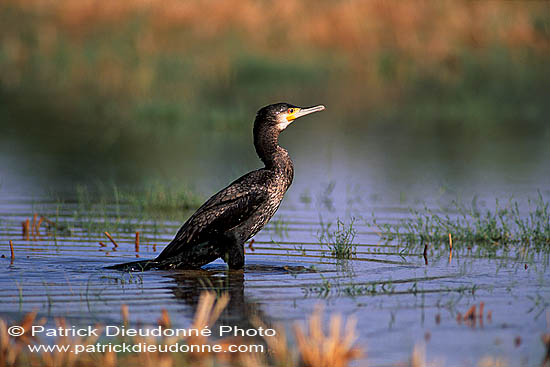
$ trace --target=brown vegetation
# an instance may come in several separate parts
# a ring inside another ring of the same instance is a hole
[[[321,310],[318,308],[313,314],[309,321],[309,334],[304,333],[300,326],[295,326],[295,333],[302,360],[304,366],[331,367],[342,367],[346,366],[352,361],[360,357],[363,351],[353,346],[356,339],[355,330],[356,319],[349,319],[343,329],[345,333],[341,334],[342,326],[342,321],[339,315],[333,316],[330,321],[330,328],[326,335],[323,330]]]
[[[268,366],[267,355],[243,353],[215,353],[211,352],[167,353],[145,351],[141,353],[115,353],[111,351],[91,353],[51,352],[30,353],[26,345],[41,343],[26,332],[21,337],[13,337],[8,334],[8,325],[4,320],[0,320],[0,367],[28,366],[73,366],[77,367],[98,366],[174,366],[189,365],[198,366],[219,363],[230,366],[248,365],[253,366]],[[345,335],[340,335],[341,317],[333,317],[330,322],[330,334],[325,336],[320,320],[320,314],[316,313],[311,319],[309,324],[311,340],[306,342],[302,328],[297,327],[296,331],[299,342],[297,357],[294,350],[289,349],[284,332],[280,330],[275,337],[266,337],[266,342],[269,346],[275,359],[274,364],[288,366],[299,365],[299,360],[303,361],[302,365],[315,367],[330,366],[346,366],[360,355],[360,350],[353,346],[355,328],[353,323],[348,322]],[[191,328],[201,329],[213,325],[229,302],[227,293],[217,298],[214,293],[203,293],[200,298],[196,313]],[[202,345],[213,343],[223,345],[246,343],[246,341],[232,337],[214,341],[207,337],[194,335],[186,337],[125,337],[117,342],[137,344],[144,343],[149,344],[170,345],[176,343],[186,343],[190,345]],[[92,345],[102,341],[95,337],[71,337],[64,336],[56,338],[55,345]],[[44,325],[45,319],[36,320],[36,312],[26,314],[19,326],[29,331],[32,325]],[[171,322],[167,312],[163,311],[159,321],[160,326],[169,327]],[[123,306],[121,311],[124,325],[129,325],[129,307]],[[63,328],[68,327],[64,319],[58,318],[55,326]],[[321,357],[312,359],[313,355]],[[101,325],[93,326],[100,329]]]
[[[104,88],[114,91],[127,87],[131,91],[146,91],[155,81],[155,57],[160,53],[178,53],[192,60],[202,60],[195,66],[202,77],[214,74],[222,78],[230,77],[232,56],[231,51],[261,53],[282,58],[297,57],[316,51],[345,60],[354,72],[354,79],[361,75],[375,81],[380,74],[379,58],[397,56],[399,61],[392,66],[393,78],[399,78],[419,66],[441,65],[452,74],[458,71],[457,56],[466,49],[474,52],[496,45],[511,49],[528,48],[540,53],[549,53],[550,47],[546,33],[539,30],[533,16],[550,12],[550,6],[547,2],[443,1],[309,1],[288,0],[272,2],[251,0],[189,1],[170,0],[162,1],[134,0],[115,2],[92,0],[7,0],[0,7],[0,11],[31,17],[33,21],[24,32],[8,18],[0,27],[0,48],[4,56],[0,81],[9,85],[18,82],[25,70],[24,66],[34,55],[51,56],[68,41],[73,49],[75,63],[67,72],[67,80],[85,80],[93,69],[99,73],[93,76],[102,82]],[[123,60],[112,55],[114,45],[107,42],[100,46],[94,62],[85,56],[84,43],[107,33],[124,34],[125,29],[137,23],[139,30],[127,35],[131,38],[126,45],[137,58]],[[55,65],[42,65],[44,74],[54,71]],[[30,43],[25,39],[29,31],[36,40]]]
[[[253,45],[268,50],[288,51],[290,46],[314,45],[318,47],[364,56],[392,47],[417,59],[446,59],[458,45],[477,49],[500,41],[511,47],[527,45],[548,51],[550,46],[546,40],[539,35],[531,20],[533,12],[549,10],[546,2],[518,3],[514,2],[428,1],[409,2],[395,1],[308,1],[288,0],[273,2],[252,0],[188,1],[169,0],[163,1],[133,0],[121,2],[113,2],[93,0],[65,0],[57,1],[35,0],[8,0],[7,4],[44,18],[43,30],[39,45],[45,49],[52,45],[58,32],[69,33],[75,42],[93,36],[98,26],[116,26],[137,15],[145,15],[149,26],[136,40],[135,46],[143,53],[154,53],[160,48],[169,46],[185,50],[190,44],[171,43],[169,33],[174,30],[183,30],[197,42],[214,40],[231,32],[235,32]]]

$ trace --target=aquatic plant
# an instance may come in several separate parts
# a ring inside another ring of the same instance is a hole
[[[327,279],[321,275],[322,282],[319,284],[307,287],[303,287],[302,289],[306,297],[310,295],[311,294],[315,295],[320,298],[327,298],[331,293],[331,291],[333,287],[333,285],[329,279]]]
[[[355,298],[361,296],[386,294],[393,294],[397,288],[390,282],[381,281],[383,282],[371,282],[367,284],[359,284],[351,282],[347,282],[343,283],[338,280],[332,282],[328,279],[323,278],[322,283],[314,286],[306,287],[302,288],[305,296],[307,297],[311,295],[319,298],[340,297],[348,297]]]
[[[91,187],[80,185],[76,186],[74,199],[58,200],[55,218],[49,219],[41,215],[40,222],[44,221],[51,232],[57,235],[68,235],[84,230],[88,235],[106,232],[116,232],[135,233],[140,226],[146,223],[157,231],[157,220],[171,218],[181,220],[188,210],[196,208],[202,203],[202,197],[183,187],[175,187],[165,184],[156,183],[143,190],[131,189],[133,190],[123,189],[115,185],[110,186],[98,185]],[[31,228],[28,222],[23,225],[29,233]],[[33,223],[32,229],[36,228]]]
[[[143,276],[139,274],[132,272],[121,272],[119,276],[114,276],[106,275],[100,276],[100,279],[117,284],[123,286],[127,284],[135,284],[143,286]]]
[[[279,215],[271,220],[266,228],[267,229],[273,232],[273,234],[274,234],[281,239],[288,237],[288,224],[286,220],[282,217]]]
[[[114,192],[119,192],[120,201],[128,204],[133,207],[140,208],[146,211],[178,211],[198,208],[203,203],[203,197],[185,187],[168,185],[163,183],[158,182],[151,185],[146,189],[141,191],[133,190],[122,191],[114,186]]]
[[[334,204],[334,200],[332,196],[333,193],[335,188],[336,184],[333,180],[324,186],[324,187],[323,191],[318,194],[317,201],[317,205],[321,208],[325,209],[329,211],[334,211],[335,209]]]
[[[398,295],[409,294],[414,296],[421,295],[428,293],[440,293],[445,295],[447,299],[452,298],[451,294],[457,294],[461,297],[466,295],[471,296],[475,295],[476,290],[480,289],[480,286],[475,284],[468,286],[462,285],[454,287],[450,287],[444,286],[436,288],[425,288],[419,285],[427,278],[415,278],[395,280],[394,279],[364,282],[358,282],[354,281],[353,276],[349,276],[347,281],[344,281],[340,278],[330,278],[320,275],[321,281],[322,282],[301,287],[305,297],[314,297],[326,299],[333,297],[349,297],[353,298],[367,296],[392,295]],[[450,307],[458,300],[454,300],[449,304],[444,305]],[[483,285],[482,289],[489,289],[491,288]]]
[[[536,199],[527,199],[527,208],[523,209],[518,201],[510,198],[504,205],[500,200],[496,199],[494,209],[480,209],[477,202],[477,197],[473,199],[470,205],[463,204],[456,200],[452,201],[450,207],[437,211],[426,206],[422,210],[409,208],[410,216],[395,223],[380,223],[373,214],[372,222],[367,223],[372,226],[378,228],[380,237],[387,240],[395,240],[410,249],[420,249],[428,243],[436,248],[448,248],[451,234],[453,248],[458,249],[476,246],[480,249],[493,253],[500,249],[505,250],[512,248],[540,251],[550,251],[550,204],[539,191]]]
[[[312,197],[311,194],[307,188],[306,190],[301,193],[299,197],[299,201],[304,204],[308,206],[310,205],[312,201]]]
[[[356,246],[353,242],[357,232],[353,226],[355,222],[355,218],[351,218],[349,224],[347,225],[338,218],[336,222],[336,229],[331,231],[332,223],[324,224],[321,218],[320,223],[321,228],[318,233],[318,240],[323,245],[327,245],[332,255],[339,259],[351,259],[356,253]]]

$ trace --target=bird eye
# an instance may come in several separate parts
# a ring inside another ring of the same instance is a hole
[[[287,112],[290,114],[293,114],[295,111],[295,109],[293,108],[289,108]]]

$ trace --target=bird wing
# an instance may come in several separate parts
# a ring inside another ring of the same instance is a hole
[[[184,249],[209,239],[214,238],[233,228],[249,218],[268,197],[267,188],[263,185],[254,184],[249,182],[263,182],[257,176],[262,174],[259,169],[240,178],[213,196],[198,209],[184,224],[173,239],[156,259],[162,260],[176,255]]]

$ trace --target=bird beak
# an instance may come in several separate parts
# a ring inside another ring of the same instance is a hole
[[[325,106],[321,105],[305,108],[300,108],[295,112],[291,115],[287,116],[287,121],[292,121],[298,118],[312,113],[321,111],[325,110]]]

